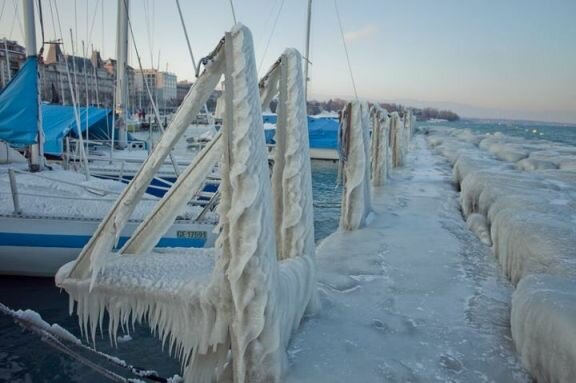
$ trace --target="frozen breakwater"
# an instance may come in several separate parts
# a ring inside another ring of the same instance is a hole
[[[460,199],[462,212],[469,226],[483,242],[490,244],[504,273],[516,287],[512,300],[511,325],[513,340],[525,366],[539,382],[573,382],[576,375],[576,148],[568,145],[510,137],[498,133],[491,135],[477,135],[468,130],[433,128],[427,130],[429,144],[452,164],[454,180],[461,190]]]

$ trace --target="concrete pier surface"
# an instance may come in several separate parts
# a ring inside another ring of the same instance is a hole
[[[305,321],[293,339],[288,352],[290,366],[286,382],[530,382],[529,376],[522,366],[511,339],[510,328],[510,306],[512,287],[500,270],[490,250],[468,229],[459,209],[458,194],[451,180],[451,167],[447,161],[431,151],[422,135],[416,135],[412,142],[405,167],[393,170],[389,181],[382,187],[372,189],[373,214],[364,228],[351,232],[335,232],[318,246],[318,278],[322,307],[319,313]]]

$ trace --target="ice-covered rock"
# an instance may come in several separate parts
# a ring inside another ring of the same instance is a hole
[[[563,383],[572,383],[576,375],[576,279],[559,278],[551,275],[534,274],[522,279],[513,295],[511,319],[512,336],[524,364],[538,382]]]
[[[576,172],[572,171],[575,149],[562,144],[508,137],[499,133],[483,138],[475,149],[467,145],[471,138],[461,141],[453,130],[436,129],[429,132],[431,145],[454,164],[453,175],[461,190],[460,203],[469,227],[485,243],[493,242],[493,251],[505,274],[517,288],[513,298],[511,322],[513,338],[524,363],[536,379],[543,382],[573,382],[576,372],[576,267]]]

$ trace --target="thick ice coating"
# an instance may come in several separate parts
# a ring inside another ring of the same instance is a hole
[[[80,322],[85,334],[94,335],[106,311],[110,315],[109,331],[114,339],[120,326],[125,327],[134,322],[147,322],[184,365],[184,380],[191,382],[233,381],[238,382],[273,382],[280,381],[286,362],[285,350],[306,309],[315,303],[315,272],[312,197],[303,81],[300,54],[294,50],[287,50],[281,58],[280,95],[279,130],[283,130],[277,150],[273,180],[277,203],[272,210],[272,190],[268,166],[268,154],[264,140],[261,106],[251,34],[246,27],[237,24],[224,43],[224,52],[216,55],[215,64],[225,68],[227,99],[233,103],[226,106],[226,118],[221,141],[224,154],[222,164],[221,202],[218,207],[221,231],[216,249],[155,251],[131,255],[99,254],[100,265],[96,274],[73,278],[70,270],[74,263],[64,266],[57,276],[57,283],[71,295],[71,310],[75,301]],[[283,216],[273,217],[281,211]]]
[[[460,199],[462,211],[470,227],[484,243],[493,244],[493,251],[506,275],[517,287],[512,304],[511,327],[514,341],[525,365],[539,382],[572,382],[576,373],[576,311],[576,297],[573,292],[576,285],[576,172],[570,169],[576,158],[576,149],[566,145],[544,141],[509,137],[499,133],[492,135],[478,135],[466,130],[439,128],[428,130],[430,144],[454,165],[454,179],[461,191]]]
[[[346,105],[342,113],[340,132],[341,157],[340,162],[343,185],[342,204],[340,222],[340,228],[344,230],[355,230],[365,225],[367,217],[371,210],[370,205],[370,190],[369,186],[370,172],[370,162],[368,146],[368,116],[367,105],[354,101]]]
[[[389,155],[388,140],[389,142],[390,120],[387,111],[382,108],[377,104],[373,104],[370,111],[371,121],[372,119],[371,154],[371,180],[372,186],[378,187],[383,185],[388,175],[388,171],[389,163],[388,159]]]
[[[511,320],[512,326],[512,335],[517,348],[521,355],[524,364],[538,382],[573,382],[576,375],[576,304],[576,281],[572,279],[559,278],[552,275],[534,274],[522,279],[513,296]]]

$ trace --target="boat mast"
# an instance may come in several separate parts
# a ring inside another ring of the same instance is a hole
[[[305,59],[304,76],[305,80],[304,87],[304,91],[306,102],[308,99],[308,93],[309,71],[309,67],[310,59],[309,55],[310,51],[310,42],[311,22],[312,0],[308,0],[307,24],[306,35]]]
[[[36,43],[36,37],[34,11],[34,0],[23,0],[23,7],[26,56],[28,58],[36,58],[37,54]],[[31,152],[29,162],[29,168],[31,172],[41,171],[44,165],[43,158],[43,144],[44,138],[42,130],[41,118],[40,99],[39,91],[36,95],[38,101],[37,138],[37,143],[32,145],[31,146]]]
[[[128,20],[129,0],[118,0],[117,33],[117,66],[116,71],[117,81],[115,93],[116,95],[116,113],[119,115],[116,121],[119,135],[118,140],[118,145],[122,148],[127,147],[127,124],[126,126],[127,114],[128,84],[127,77],[128,41]]]

